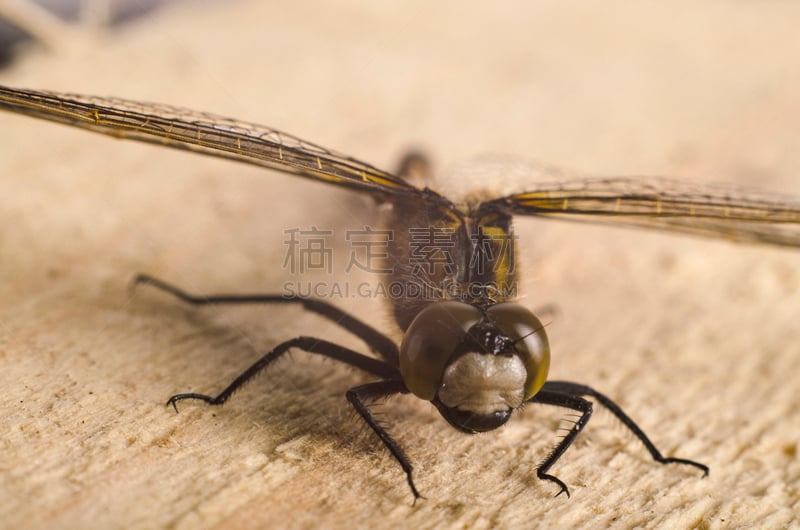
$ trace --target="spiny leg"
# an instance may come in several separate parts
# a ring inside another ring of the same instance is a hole
[[[317,314],[333,322],[364,341],[370,349],[378,354],[389,364],[394,367],[399,366],[399,355],[397,346],[394,341],[384,335],[374,328],[333,305],[321,300],[301,297],[270,294],[239,295],[219,294],[205,296],[190,294],[173,285],[146,274],[139,274],[132,279],[131,287],[141,284],[149,285],[174,296],[182,301],[194,305],[235,304],[297,304],[302,305],[304,309]]]
[[[564,407],[580,412],[581,416],[574,424],[567,434],[553,449],[537,469],[537,475],[539,479],[546,480],[556,483],[560,488],[556,496],[565,493],[570,498],[569,489],[565,483],[553,475],[547,473],[552,466],[559,460],[588,422],[592,414],[593,408],[592,403],[578,396],[556,391],[551,391],[546,384],[529,402],[540,403]]]
[[[220,405],[226,402],[233,393],[293,347],[312,353],[318,354],[350,365],[382,378],[392,378],[399,377],[399,372],[380,360],[371,358],[339,345],[318,338],[301,336],[279,344],[242,373],[219,394],[215,397],[196,393],[181,393],[173,396],[165,403],[174,407],[177,413],[177,402],[186,399],[198,399],[212,405]]]
[[[364,401],[399,393],[408,393],[409,391],[401,380],[387,380],[366,384],[350,389],[346,395],[348,400],[363,419],[375,433],[398,462],[406,474],[408,484],[414,497],[414,502],[421,497],[413,481],[412,474],[413,468],[407,456],[399,445],[379,423]]]
[[[595,399],[613,414],[642,442],[655,461],[664,464],[676,463],[693,466],[703,471],[704,476],[709,475],[709,467],[703,464],[689,459],[667,457],[663,456],[646,434],[616,403],[606,396],[588,386],[564,381],[548,381],[542,389],[562,394],[573,396],[588,396]]]

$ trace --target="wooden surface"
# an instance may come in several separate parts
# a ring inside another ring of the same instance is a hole
[[[383,404],[383,416],[417,467],[417,485],[427,498],[414,506],[399,468],[354,418],[342,394],[367,376],[297,352],[217,410],[187,402],[177,415],[162,405],[168,396],[181,391],[217,392],[273,343],[310,332],[360,347],[336,328],[298,310],[267,308],[194,310],[151,290],[125,290],[136,272],[150,272],[197,292],[279,292],[286,280],[284,230],[296,227],[358,227],[370,218],[361,201],[341,191],[238,165],[107,139],[3,113],[0,119],[0,430],[0,527],[9,528],[598,528],[785,528],[800,525],[800,393],[800,253],[627,230],[530,220],[518,222],[525,275],[523,302],[532,307],[555,303],[560,311],[548,329],[554,353],[552,377],[588,383],[618,400],[666,453],[704,461],[712,468],[706,480],[690,469],[657,466],[608,413],[601,412],[553,471],[571,486],[571,500],[535,479],[535,467],[551,446],[564,411],[532,405],[498,432],[469,437],[451,430],[430,406],[408,397]],[[380,4],[350,1],[307,4],[244,2],[215,7],[176,9],[56,54],[32,51],[0,75],[3,84],[117,96],[179,104],[272,125],[391,169],[404,149],[415,144],[432,153],[448,185],[459,181],[458,165],[478,154],[511,153],[600,174],[662,174],[756,186],[800,196],[800,46],[796,35],[797,5],[789,2],[620,3],[550,2]],[[385,330],[392,329],[381,300],[333,300]]]

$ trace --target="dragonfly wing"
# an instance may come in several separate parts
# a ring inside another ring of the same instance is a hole
[[[602,179],[585,179],[541,185],[528,191],[489,201],[484,207],[502,207],[515,214],[633,226],[701,235],[743,242],[756,242],[795,247],[800,246],[800,199],[749,191],[723,185],[703,184],[658,177],[621,177]]]
[[[367,192],[382,194],[418,194],[419,190],[399,177],[353,158],[268,127],[211,114],[161,104],[145,103],[116,98],[106,98],[0,87],[0,110],[6,110],[105,134],[113,137],[157,144],[239,161]]]

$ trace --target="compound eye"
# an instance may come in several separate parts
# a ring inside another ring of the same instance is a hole
[[[545,382],[549,371],[550,357],[549,343],[543,326],[539,320],[531,311],[516,303],[501,303],[488,308],[487,313],[494,321],[499,331],[514,342],[515,349],[522,360],[527,372],[527,377],[524,392],[524,401],[530,399],[541,389]]]
[[[406,387],[415,395],[423,399],[430,400],[434,398],[441,383],[445,367],[457,346],[463,342],[468,330],[482,319],[481,311],[468,304],[454,301],[435,302],[421,311],[414,319],[405,333],[400,349],[400,372]]]

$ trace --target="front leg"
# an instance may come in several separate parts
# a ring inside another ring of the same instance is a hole
[[[421,497],[413,481],[412,474],[413,468],[407,456],[399,445],[379,423],[364,401],[400,393],[410,393],[401,380],[386,380],[362,385],[351,389],[345,394],[348,400],[363,419],[375,433],[398,462],[406,474],[408,484],[414,497],[414,503]]]
[[[705,478],[709,473],[709,467],[703,464],[689,459],[670,457],[665,457],[639,426],[626,414],[619,405],[603,394],[588,386],[566,381],[550,381],[544,384],[543,390],[553,391],[563,395],[578,396],[588,396],[596,400],[605,407],[627,427],[644,445],[654,460],[662,464],[670,464],[674,463],[692,466],[702,471]]]
[[[565,407],[580,412],[581,416],[573,425],[567,434],[555,447],[537,469],[537,475],[539,479],[548,480],[557,484],[560,488],[556,496],[565,493],[570,498],[570,493],[566,484],[558,478],[547,473],[552,466],[559,460],[588,422],[593,412],[592,403],[578,396],[548,390],[546,385],[529,401]]]
[[[561,489],[556,496],[565,493],[569,496],[569,491],[566,485],[561,480],[547,472],[563,455],[586,425],[590,418],[593,410],[592,403],[582,397],[587,396],[595,399],[613,414],[643,443],[654,460],[663,464],[670,464],[675,463],[693,466],[703,471],[705,477],[709,474],[709,469],[706,465],[687,459],[663,456],[644,432],[618,405],[605,395],[587,386],[575,383],[563,381],[548,381],[536,395],[528,401],[559,406],[571,409],[581,413],[580,417],[567,434],[556,446],[540,466],[537,471],[539,478],[552,481],[559,485]]]

